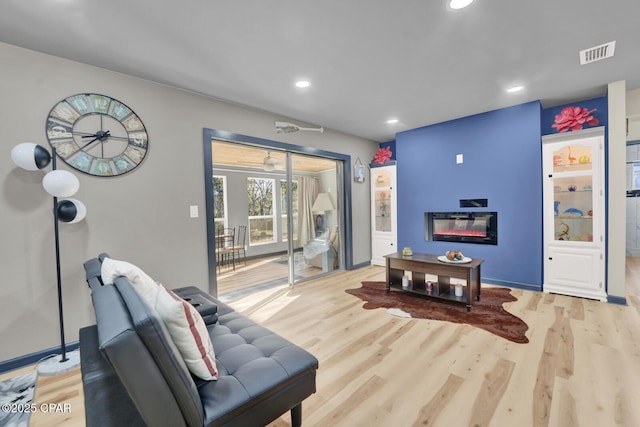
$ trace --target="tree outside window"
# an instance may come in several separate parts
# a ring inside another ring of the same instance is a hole
[[[288,238],[287,192],[286,180],[280,180],[281,194],[281,207],[282,235],[282,240],[287,242]],[[292,180],[291,184],[292,194],[292,203],[293,237],[295,242],[298,238],[298,183],[296,180]]]
[[[213,176],[213,183],[214,207],[213,205],[215,232],[217,234],[221,234],[223,229],[226,227],[226,212],[227,212],[225,200],[226,180],[226,176]]]
[[[275,210],[274,205],[274,192],[275,180],[262,178],[247,178],[247,185],[248,207],[249,231],[249,244],[255,244],[272,243],[276,241],[276,237],[274,215]]]

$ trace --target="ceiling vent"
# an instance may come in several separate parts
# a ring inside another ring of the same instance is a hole
[[[613,41],[608,43],[587,49],[580,51],[580,64],[583,65],[594,62],[604,59],[609,58],[614,56],[615,48],[615,41]]]

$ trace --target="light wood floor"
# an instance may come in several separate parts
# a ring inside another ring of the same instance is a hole
[[[250,287],[256,285],[278,281],[285,283],[288,277],[288,268],[287,264],[279,263],[275,260],[282,259],[283,255],[279,255],[249,260],[246,262],[238,262],[234,271],[230,266],[225,265],[217,275],[218,296],[239,291]],[[296,276],[307,278],[321,273],[321,269],[316,267],[304,265],[297,265],[295,272]]]
[[[313,353],[320,361],[316,393],[303,402],[303,425],[308,426],[563,426],[640,426],[640,338],[640,258],[628,258],[627,263],[627,307],[565,296],[513,290],[519,300],[505,305],[507,309],[527,322],[529,344],[516,344],[470,326],[437,321],[392,317],[382,309],[363,311],[361,300],[343,292],[365,280],[384,280],[384,269],[374,266],[318,279],[292,288],[274,288],[231,302],[234,308]],[[46,383],[40,377],[36,391],[36,402],[73,402],[71,414],[34,414],[33,425],[84,425],[80,376],[77,372],[68,378]],[[287,414],[270,425],[276,427],[290,425]]]

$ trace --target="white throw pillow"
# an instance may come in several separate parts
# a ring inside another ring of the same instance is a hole
[[[218,375],[215,359],[215,355],[205,322],[199,312],[190,304],[165,287],[154,280],[141,269],[131,263],[105,258],[102,263],[101,275],[104,285],[111,285],[117,277],[122,276],[126,277],[142,300],[146,302],[150,307],[154,307],[165,324],[173,341],[191,373],[205,380],[216,380]]]
[[[218,376],[213,346],[209,336],[207,327],[199,312],[190,304],[168,289],[160,284],[155,305],[156,310],[166,325],[174,343],[178,349],[190,372],[196,376],[205,380],[216,380]]]
[[[105,258],[102,263],[101,272],[102,280],[105,285],[113,284],[116,278],[120,276],[126,277],[132,285],[140,297],[152,308],[155,304],[160,285],[140,268],[128,262],[115,260],[109,258]]]

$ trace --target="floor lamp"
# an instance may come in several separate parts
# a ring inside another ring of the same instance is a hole
[[[86,208],[83,203],[75,199],[67,199],[58,201],[58,197],[69,197],[75,194],[79,188],[79,180],[71,172],[56,169],[56,150],[52,147],[52,155],[43,147],[34,143],[20,143],[12,149],[11,154],[12,159],[15,164],[25,170],[36,170],[45,168],[48,164],[52,163],[52,170],[45,175],[42,182],[44,188],[53,198],[53,209],[56,267],[58,307],[61,345],[61,354],[46,360],[38,366],[38,373],[44,375],[53,375],[66,372],[78,366],[80,362],[78,352],[67,354],[64,335],[63,309],[59,236],[59,230],[58,225],[59,221],[67,223],[75,223],[81,221],[86,216]]]

